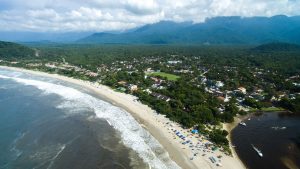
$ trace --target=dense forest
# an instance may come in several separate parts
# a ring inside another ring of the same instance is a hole
[[[52,60],[64,58],[70,63],[77,65],[88,65],[94,68],[104,63],[108,64],[118,59],[131,61],[135,58],[138,58],[154,56],[161,56],[166,58],[167,60],[169,55],[178,55],[190,57],[196,56],[200,56],[203,65],[228,66],[234,67],[255,66],[276,71],[280,71],[284,73],[288,73],[292,74],[300,72],[300,68],[299,51],[290,50],[273,52],[273,51],[258,52],[254,50],[252,46],[199,46],[155,45],[151,46],[145,45],[136,45],[138,46],[126,45],[52,45],[54,46],[39,47],[42,56]]]
[[[3,59],[9,59],[26,58],[33,57],[35,55],[35,51],[32,49],[28,47],[21,45],[15,43],[7,42],[0,41],[0,58]]]

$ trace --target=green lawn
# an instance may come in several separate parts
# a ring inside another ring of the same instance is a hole
[[[268,112],[272,112],[281,111],[285,110],[285,109],[278,107],[263,107],[263,109],[262,107],[260,111]],[[250,112],[258,111],[258,109],[252,108],[250,108]]]
[[[261,109],[263,110],[261,111],[268,111],[266,112],[271,111],[282,111],[285,109],[278,107],[265,107]]]
[[[161,72],[153,72],[155,73],[151,73],[150,75],[155,76],[159,76],[167,78],[168,80],[175,81],[181,77],[179,76],[167,73]]]

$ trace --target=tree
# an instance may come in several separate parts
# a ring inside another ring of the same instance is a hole
[[[261,103],[252,98],[248,98],[250,97],[247,98],[242,102],[246,105],[254,108],[261,109],[262,107]]]

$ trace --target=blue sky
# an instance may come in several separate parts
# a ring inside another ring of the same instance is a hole
[[[178,22],[187,21],[192,21],[196,23],[203,22],[207,18],[218,16],[241,16],[245,17],[258,16],[270,16],[282,14],[290,16],[296,15],[300,15],[300,0],[0,0],[0,31],[22,31],[45,32],[96,31],[120,31],[132,28],[146,24],[158,22],[162,20],[170,20]]]

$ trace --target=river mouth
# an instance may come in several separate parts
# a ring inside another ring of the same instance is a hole
[[[232,131],[231,136],[232,142],[238,155],[243,162],[247,168],[252,169],[299,169],[300,167],[300,116],[286,112],[276,112],[272,113],[258,113],[254,114],[247,119],[242,122],[246,122],[246,126],[239,125],[234,129]],[[259,151],[262,153],[263,157],[259,156]]]

